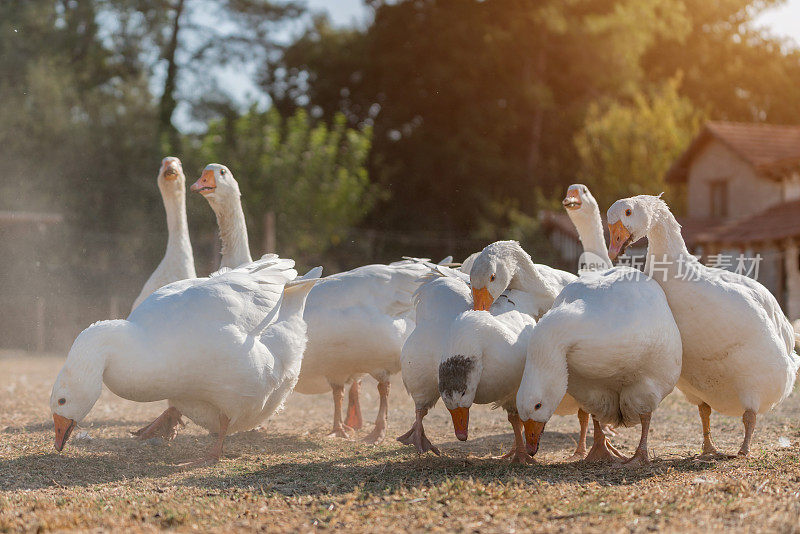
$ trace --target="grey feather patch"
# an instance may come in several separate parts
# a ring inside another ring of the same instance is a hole
[[[468,375],[475,365],[473,360],[461,355],[455,355],[442,362],[439,367],[439,390],[442,395],[456,392],[463,394],[466,392]]]

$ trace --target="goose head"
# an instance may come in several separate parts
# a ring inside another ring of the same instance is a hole
[[[475,258],[470,271],[470,282],[472,289],[474,310],[480,310],[485,311],[489,310],[492,304],[508,287],[514,274],[516,263],[512,250],[507,250],[506,243],[514,243],[501,241],[490,244]]]
[[[528,359],[516,398],[516,405],[519,416],[524,425],[527,443],[533,448],[533,455],[538,449],[539,440],[546,424],[554,413],[567,391],[568,373],[565,358],[559,359],[551,359],[545,354],[538,355],[533,351],[529,351]]]
[[[159,188],[163,191],[175,192],[184,191],[185,185],[185,176],[182,167],[181,161],[177,157],[169,156],[162,160],[157,180]]]
[[[63,448],[77,424],[85,418],[101,394],[101,382],[93,384],[85,380],[86,377],[66,367],[58,375],[51,394],[50,405],[54,420],[55,440],[55,449],[60,452]]]
[[[562,204],[571,218],[575,215],[579,216],[584,215],[592,215],[596,209],[599,213],[599,205],[589,190],[588,187],[582,184],[574,184],[569,186],[565,197]]]
[[[128,321],[115,320],[96,323],[87,328],[77,337],[70,350],[65,363],[58,375],[51,392],[50,406],[54,421],[55,439],[55,449],[61,451],[75,428],[88,414],[100,396],[102,390],[103,378],[108,354],[115,346],[114,336],[119,330],[119,326]]]
[[[660,196],[640,195],[633,197],[617,200],[608,210],[607,215],[608,225],[610,233],[609,256],[612,261],[624,252],[627,246],[645,237],[653,224],[655,212],[653,202],[663,203]]]
[[[459,354],[443,358],[439,367],[439,389],[440,395],[452,418],[455,434],[459,440],[464,441],[468,439],[469,409],[473,403],[483,368],[482,359],[476,356],[467,356]]]
[[[213,163],[206,166],[200,177],[191,187],[191,191],[199,193],[204,196],[209,203],[215,210],[219,207],[229,205],[233,202],[239,202],[241,195],[238,184],[230,170],[226,166],[219,164]]]

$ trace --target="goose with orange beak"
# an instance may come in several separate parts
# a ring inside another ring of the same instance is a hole
[[[79,333],[52,388],[50,407],[53,415],[56,451],[63,450],[76,426],[86,417],[100,396],[103,384],[120,397],[139,402],[168,400],[170,407],[154,425],[185,416],[206,429],[218,434],[214,445],[203,458],[188,465],[210,464],[220,460],[226,434],[252,429],[266,420],[286,399],[297,380],[307,339],[303,311],[308,293],[321,274],[321,267],[298,279],[292,260],[267,255],[256,262],[209,277],[176,282],[158,290],[133,311],[128,319],[97,322]]]
[[[470,281],[473,299],[473,309],[486,311],[501,294],[508,289],[518,290],[529,294],[534,306],[533,316],[536,320],[549,310],[556,297],[563,287],[577,278],[573,274],[533,262],[531,258],[516,241],[497,241],[485,247],[473,262],[470,272]]]
[[[185,177],[180,160],[176,157],[169,156],[162,160],[157,179],[157,184],[161,194],[166,213],[168,236],[166,250],[163,258],[146,282],[132,306],[132,311],[151,294],[164,285],[177,281],[196,277],[192,248],[189,236],[185,201],[186,193],[186,186]]]
[[[529,336],[535,321],[523,306],[518,306],[512,297],[502,296],[497,302],[492,313],[481,311],[467,311],[458,316],[451,327],[447,348],[438,368],[439,393],[451,415],[456,437],[463,442],[468,439],[469,411],[472,404],[493,404],[506,410],[515,436],[515,442],[509,453],[502,457],[520,463],[527,463],[532,460],[524,442],[521,422],[518,417],[515,402],[516,394],[524,365]]]
[[[216,215],[222,247],[220,267],[234,268],[252,261],[245,218],[241,203],[241,194],[239,186],[232,173],[225,165],[213,163],[207,165],[198,179],[190,188],[192,192],[196,192],[205,198]]]
[[[608,210],[608,220],[612,234],[611,257],[617,256],[627,244],[647,236],[648,242],[645,269],[664,290],[681,334],[683,349],[681,378],[677,386],[698,409],[703,431],[702,455],[713,458],[727,456],[719,453],[711,438],[711,410],[741,418],[745,435],[737,455],[748,456],[758,414],[765,413],[784,400],[792,391],[800,363],[795,347],[796,337],[791,325],[773,294],[758,281],[740,272],[732,272],[702,264],[688,250],[681,234],[681,228],[665,201],[658,196],[640,195],[616,201]]]
[[[625,266],[603,271],[586,271],[579,279],[565,287],[549,311],[533,329],[528,347],[525,368],[516,399],[517,408],[524,425],[528,442],[537,449],[544,427],[568,392],[594,420],[594,445],[584,460],[590,462],[618,462],[622,456],[607,440],[601,425],[626,426],[642,424],[641,440],[634,455],[624,462],[630,465],[649,463],[647,442],[651,413],[676,384],[681,371],[681,339],[664,293],[657,283],[637,270]]]
[[[498,241],[487,246],[473,261],[470,271],[474,306],[474,310],[481,310],[495,302],[496,295],[501,295],[505,290],[517,293],[511,298],[518,303],[524,298],[530,302],[525,307],[532,316],[538,319],[549,310],[559,292],[568,284],[577,279],[576,275],[535,263],[516,241]],[[581,410],[579,404],[569,395],[564,395],[555,411],[556,415],[563,416],[577,414],[580,428],[578,443],[569,461],[581,460],[586,454],[586,435],[588,424],[588,414]],[[590,209],[589,202],[583,202],[580,194],[576,190],[564,201],[572,207],[582,205],[581,212]],[[535,452],[533,444],[529,441],[527,450]]]
[[[403,382],[415,405],[415,421],[410,430],[396,439],[402,443],[414,446],[420,454],[430,451],[440,455],[438,448],[430,442],[425,433],[423,419],[441,396],[450,411],[457,439],[466,440],[469,434],[469,409],[474,402],[500,402],[513,413],[513,395],[519,380],[524,360],[524,343],[517,343],[517,357],[504,352],[515,345],[515,340],[526,324],[534,323],[530,315],[536,309],[527,294],[513,289],[493,302],[490,312],[470,311],[473,306],[468,273],[440,265],[428,264],[431,271],[414,295],[415,327],[402,347],[401,362]],[[501,314],[510,322],[502,327],[498,321]],[[488,373],[481,372],[487,362]],[[518,325],[512,319],[512,315],[518,317]]]

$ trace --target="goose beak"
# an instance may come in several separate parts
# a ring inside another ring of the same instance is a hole
[[[626,247],[630,244],[632,238],[631,234],[621,221],[620,219],[612,225],[609,225],[610,235],[609,256],[612,261],[624,252]]]
[[[526,440],[528,447],[528,452],[531,456],[535,455],[538,450],[540,437],[545,427],[546,423],[534,421],[529,419],[523,422]]]
[[[203,171],[200,178],[190,187],[190,190],[194,192],[198,192],[204,196],[215,191],[216,187],[216,182],[214,172],[213,170],[208,169]]]
[[[175,157],[170,156],[163,159],[162,162],[162,174],[165,180],[174,180],[178,178],[179,171],[181,167],[181,163],[179,159]]]
[[[76,425],[76,421],[67,418],[57,414],[53,414],[55,435],[55,441],[54,446],[57,451],[61,452],[69,437]]]
[[[469,408],[465,407],[459,407],[454,409],[449,410],[451,414],[453,422],[456,437],[461,441],[466,441],[468,438]]]
[[[580,195],[577,189],[569,189],[566,196],[562,203],[562,205],[568,210],[577,210],[582,206],[582,202],[580,198]]]
[[[178,167],[174,164],[169,164],[164,171],[163,176],[164,174],[164,179],[169,180],[176,180],[178,177]]]
[[[484,288],[478,289],[473,288],[472,290],[473,294],[474,310],[479,311],[488,311],[493,303],[493,299],[488,289],[485,286]]]

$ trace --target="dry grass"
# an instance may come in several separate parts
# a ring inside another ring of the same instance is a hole
[[[145,405],[124,401],[106,391],[61,455],[52,448],[52,421],[48,408],[49,390],[63,359],[0,353],[0,531],[162,529],[217,531],[254,530],[304,532],[336,528],[352,531],[456,531],[460,532],[585,531],[714,531],[731,530],[800,532],[800,421],[800,396],[796,395],[759,422],[751,458],[714,462],[699,461],[694,455],[701,445],[697,411],[675,393],[666,400],[654,418],[650,443],[655,462],[637,470],[559,464],[573,448],[578,424],[571,418],[556,418],[548,425],[538,457],[540,464],[523,468],[490,458],[511,444],[510,430],[503,413],[482,407],[473,409],[469,442],[455,442],[447,413],[439,404],[426,419],[429,437],[442,448],[443,457],[421,456],[389,438],[380,447],[326,438],[332,406],[329,396],[292,396],[286,409],[261,430],[229,437],[224,461],[215,466],[180,472],[174,465],[194,458],[211,443],[206,433],[191,423],[173,443],[138,443],[127,432],[152,420],[163,408],[163,403]],[[389,437],[405,432],[413,420],[413,406],[398,379],[393,386]],[[742,427],[737,419],[713,416],[716,444],[731,452],[738,450]],[[630,453],[638,440],[638,428],[623,430],[614,442]],[[377,397],[370,381],[363,390],[365,418],[374,417]],[[91,439],[74,439],[86,430]]]

